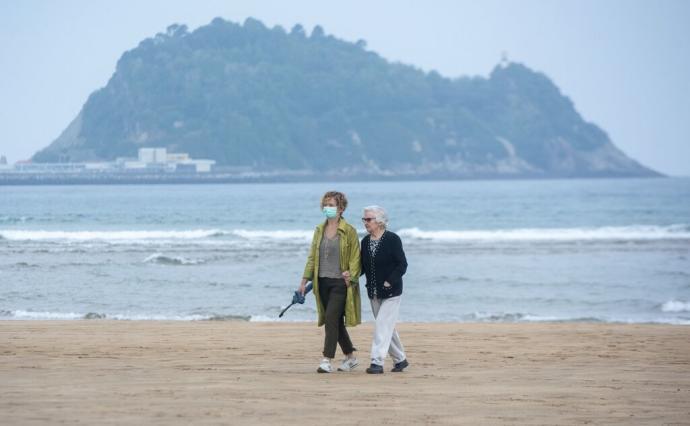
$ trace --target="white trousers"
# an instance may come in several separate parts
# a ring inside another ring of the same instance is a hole
[[[398,320],[401,296],[391,297],[393,298],[381,299],[376,298],[370,299],[375,322],[375,327],[371,350],[371,363],[378,365],[383,366],[386,354],[390,354],[395,363],[405,360],[406,356],[398,334],[395,329],[395,325]]]

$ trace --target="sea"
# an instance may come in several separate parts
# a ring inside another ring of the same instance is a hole
[[[281,319],[277,314],[290,303],[302,276],[314,228],[321,221],[320,198],[328,190],[343,191],[350,200],[344,217],[365,235],[361,219],[363,207],[377,204],[389,211],[389,230],[401,236],[409,265],[404,280],[400,322],[578,322],[690,324],[690,178],[657,178],[653,179],[604,179],[271,183],[200,185],[0,186],[0,320],[63,320],[316,321],[314,297],[291,307]],[[373,320],[362,277],[360,281],[364,322]]]

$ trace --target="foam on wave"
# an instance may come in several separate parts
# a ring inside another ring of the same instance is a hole
[[[167,256],[160,253],[154,253],[142,261],[145,263],[153,263],[167,265],[196,265],[205,263],[204,259],[192,259],[186,258],[182,256]]]
[[[0,230],[0,236],[8,240],[51,241],[121,241],[154,240],[179,239],[187,240],[212,237],[218,235],[221,231],[213,229],[209,230],[201,229],[195,230],[171,231],[135,230],[113,231],[57,231],[35,230]]]
[[[273,231],[259,230],[247,230],[240,229],[232,231],[232,234],[246,239],[262,239],[285,240],[303,240],[310,241],[313,235],[313,231],[297,230],[277,230]]]
[[[575,241],[598,241],[679,240],[690,239],[690,226],[685,224],[664,226],[641,225],[589,228],[582,227],[570,228],[531,228],[468,230],[423,230],[417,227],[400,229],[396,231],[403,239],[447,242],[460,241]],[[109,231],[67,231],[27,230],[0,230],[0,239],[19,241],[116,242],[142,243],[166,241],[214,240],[221,237],[251,241],[310,241],[313,235],[313,230],[259,230],[235,229],[230,231],[218,229],[193,229],[191,230],[131,230]]]
[[[681,301],[677,300],[671,300],[666,302],[660,307],[663,312],[675,313],[686,312],[690,312],[690,302]]]
[[[425,231],[418,228],[409,228],[401,229],[398,233],[401,237],[410,239],[440,241],[575,241],[598,240],[626,240],[630,241],[641,240],[682,239],[690,239],[690,228],[686,225],[656,226],[640,226],[585,228],[531,228],[496,230],[467,230],[463,231],[451,230]]]
[[[90,320],[107,319],[111,320],[176,321],[205,321],[209,320],[220,321],[250,321],[254,318],[248,315],[216,314],[203,315],[199,314],[179,314],[133,313],[114,313],[110,314],[95,312],[82,313],[72,312],[62,312],[19,310],[7,311],[9,310],[0,310],[0,318],[16,320]]]

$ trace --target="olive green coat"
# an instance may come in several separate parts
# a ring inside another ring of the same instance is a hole
[[[339,251],[340,255],[340,270],[349,271],[351,282],[347,289],[345,312],[345,326],[355,326],[361,323],[361,302],[359,288],[359,280],[361,267],[359,239],[355,228],[348,223],[342,217],[339,222],[337,231],[340,237]],[[325,324],[325,310],[320,298],[318,282],[319,260],[319,250],[326,223],[326,221],[317,226],[314,232],[310,251],[302,278],[312,280],[318,315],[318,326]]]

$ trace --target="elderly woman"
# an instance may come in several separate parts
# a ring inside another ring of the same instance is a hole
[[[314,232],[310,251],[298,291],[304,295],[306,283],[312,280],[318,315],[318,326],[325,325],[325,334],[323,358],[317,370],[320,373],[331,373],[333,369],[331,362],[335,356],[336,346],[338,343],[346,357],[337,370],[342,371],[351,371],[359,364],[354,354],[355,349],[345,326],[355,326],[361,323],[361,304],[359,292],[360,260],[359,240],[355,228],[346,222],[342,215],[347,206],[347,199],[342,192],[331,191],[324,194],[321,201],[321,208],[326,220],[317,226]]]
[[[398,235],[386,229],[388,221],[387,212],[380,206],[369,206],[364,209],[362,220],[368,233],[361,242],[361,250],[362,268],[367,280],[366,286],[375,319],[375,328],[371,351],[371,366],[365,370],[370,374],[383,374],[384,359],[388,352],[395,364],[391,372],[401,372],[409,365],[399,336],[395,328],[398,317],[403,285],[402,276],[406,273],[407,263],[401,240]]]

